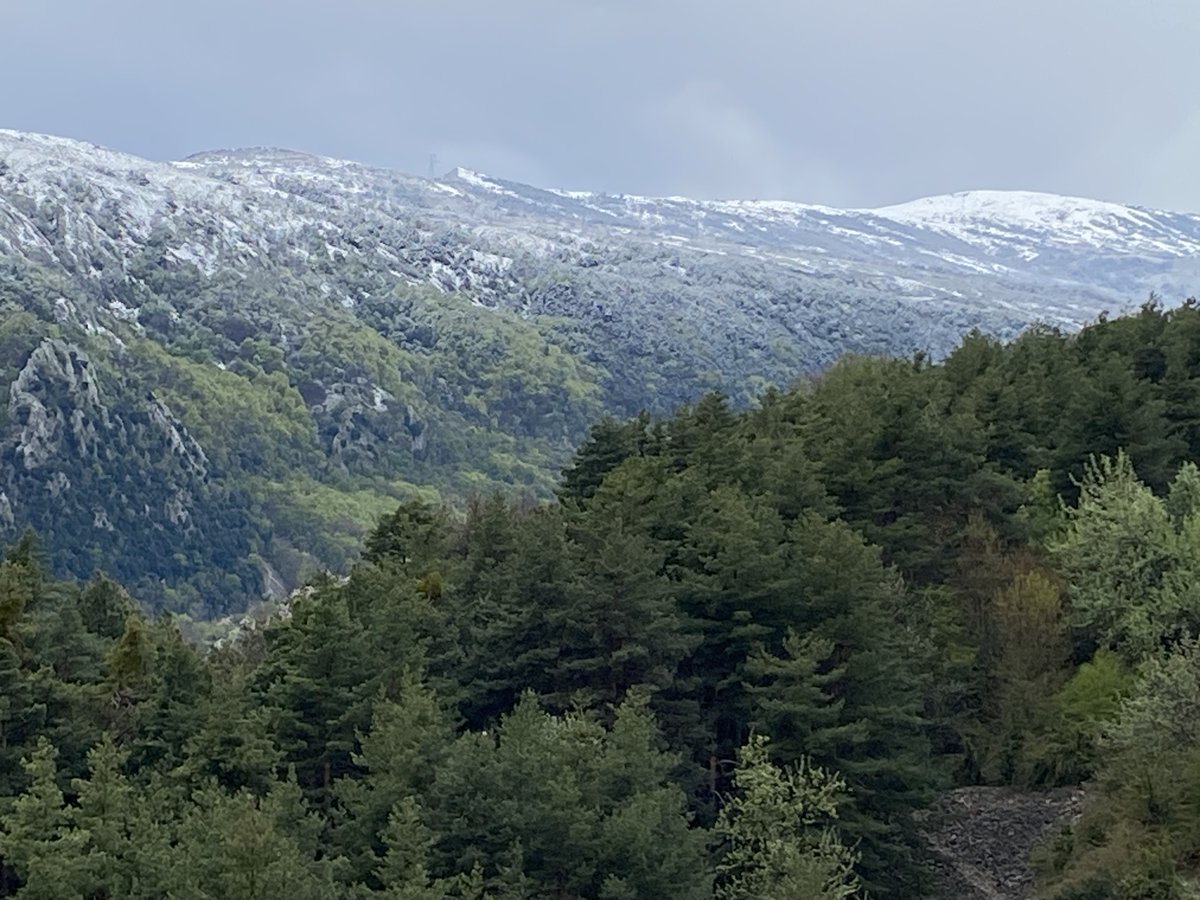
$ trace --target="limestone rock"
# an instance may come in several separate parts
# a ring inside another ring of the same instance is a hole
[[[16,456],[28,471],[45,466],[57,455],[68,452],[75,456],[100,459],[104,434],[110,427],[109,415],[101,400],[98,386],[89,369],[88,356],[79,347],[56,338],[47,338],[34,350],[10,387],[9,415],[20,429],[15,442]]]

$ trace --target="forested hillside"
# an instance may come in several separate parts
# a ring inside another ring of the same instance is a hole
[[[0,895],[21,897],[766,898],[927,897],[931,891],[913,813],[954,784],[1089,785],[1083,815],[1037,852],[1041,897],[1065,900],[1194,897],[1200,845],[1200,645],[1200,309],[1191,304],[1093,324],[1074,337],[1036,328],[1007,345],[974,333],[943,362],[847,357],[818,378],[740,411],[716,394],[669,417],[600,421],[564,471],[554,501],[480,495],[462,510],[410,499],[379,518],[347,580],[318,578],[261,628],[245,629],[205,652],[186,644],[171,617],[148,619],[124,589],[100,574],[83,584],[54,580],[32,534],[12,546],[0,570]]]
[[[1196,282],[1200,217],[1045,194],[977,192],[874,210],[845,210],[770,201],[693,201],[546,190],[458,170],[436,180],[284,150],[224,151],[166,164],[46,135],[0,131],[0,543],[14,542],[28,525],[39,530],[55,574],[86,579],[94,567],[108,569],[152,608],[204,618],[240,611],[264,593],[283,594],[320,570],[346,573],[377,516],[413,498],[459,506],[469,494],[516,489],[543,500],[552,496],[557,473],[600,416],[666,415],[716,389],[742,410],[768,387],[814,376],[844,353],[944,357],[970,327],[1008,339],[1038,320],[1073,329],[1105,309],[1122,310],[1153,289],[1177,300]]]

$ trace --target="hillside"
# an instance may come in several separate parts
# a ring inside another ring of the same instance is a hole
[[[1067,327],[1137,303],[1151,291],[1181,300],[1197,281],[1200,217],[1045,195],[982,192],[929,199],[879,210],[840,210],[783,202],[659,199],[538,189],[458,169],[435,181],[286,150],[219,151],[172,163],[153,162],[60,138],[0,131],[0,374],[10,398],[0,415],[0,539],[35,525],[62,571],[85,577],[95,566],[112,570],[151,604],[206,614],[237,609],[269,583],[285,589],[319,566],[345,567],[376,517],[409,496],[452,500],[499,487],[544,495],[588,425],[606,414],[666,413],[716,388],[745,405],[766,387],[815,373],[845,352],[943,356],[972,327],[1006,338],[1036,321]]]
[[[552,500],[482,497],[456,509],[413,499],[380,518],[346,577],[320,578],[206,649],[184,639],[197,625],[144,612],[113,580],[56,581],[32,535],[2,550],[0,573],[0,897],[183,897],[457,900],[1189,900],[1200,884],[1200,386],[1200,305],[1195,303],[1097,322],[1070,336],[1032,328],[1010,343],[972,334],[944,360],[844,357],[814,383],[766,393],[755,407],[739,410],[713,394],[670,416],[599,424],[575,453]]]

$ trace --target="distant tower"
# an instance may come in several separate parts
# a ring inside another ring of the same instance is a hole
[[[437,175],[436,171],[437,167],[437,157],[436,153],[431,153],[429,157],[429,172],[428,176],[431,181],[436,180]]]

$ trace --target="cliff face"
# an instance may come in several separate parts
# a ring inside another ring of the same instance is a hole
[[[1030,862],[1031,852],[1058,828],[1078,817],[1085,796],[1082,790],[1071,788],[1042,792],[1027,792],[1009,788],[967,787],[945,793],[924,815],[924,835],[931,855],[933,881],[940,897],[946,900],[1027,900],[1033,895],[1034,875]]]
[[[210,482],[207,455],[171,407],[135,379],[122,379],[119,359],[96,366],[82,345],[60,337],[45,337],[31,350],[9,385],[9,401],[0,425],[0,525],[13,529],[33,526],[58,556],[65,556],[67,568],[81,576],[100,566],[144,586],[147,567],[163,572],[199,570],[199,559],[189,559],[189,552],[213,536],[224,493]],[[257,586],[249,581],[244,588],[257,593]]]
[[[205,453],[168,406],[150,392],[131,405],[127,391],[118,407],[109,406],[84,348],[59,338],[46,338],[33,351],[9,387],[8,430],[0,436],[4,465],[0,469],[3,491],[10,505],[37,506],[35,494],[48,491],[61,515],[79,503],[98,502],[90,516],[111,531],[111,517],[116,511],[109,503],[138,508],[148,523],[187,529],[195,490],[206,482],[207,470]],[[130,481],[125,488],[118,488],[108,475],[115,469],[129,475],[136,471],[157,476],[154,483]],[[159,503],[149,502],[157,494],[164,495]]]
[[[25,472],[44,468],[70,448],[71,455],[97,460],[112,451],[105,441],[111,428],[107,409],[101,404],[97,385],[89,370],[89,361],[83,349],[58,339],[46,339],[36,347],[10,387],[9,416],[19,430],[14,439],[15,460]]]

